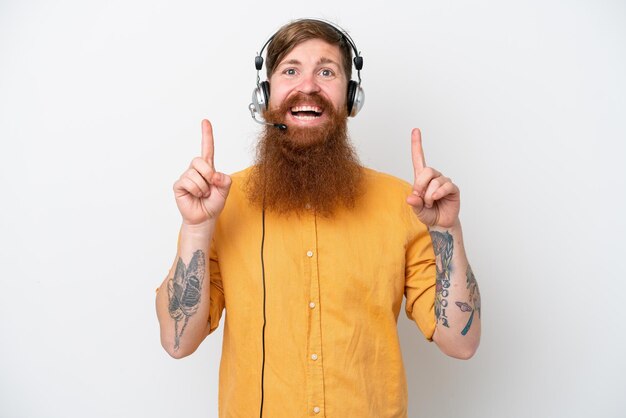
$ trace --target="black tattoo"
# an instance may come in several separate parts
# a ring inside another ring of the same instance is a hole
[[[457,301],[457,302],[454,303],[460,308],[462,312],[469,312],[473,310],[467,303]]]
[[[448,305],[448,301],[450,282],[450,274],[452,269],[453,243],[453,236],[448,232],[430,231],[434,251],[436,259],[436,285],[435,310],[436,322],[441,324],[446,327],[450,327],[446,313],[446,309]]]
[[[477,312],[480,319],[481,314],[481,301],[479,288],[471,267],[469,264],[466,274],[466,279],[467,287],[469,290],[469,304],[464,302],[456,302],[456,305],[460,308],[462,312],[471,312],[469,320],[461,332],[462,335],[467,335],[473,321],[474,313]]]
[[[175,342],[174,349],[177,350],[180,344],[180,340],[188,323],[190,317],[196,313],[201,299],[201,290],[205,272],[205,256],[203,251],[197,249],[194,253],[188,267],[179,257],[174,276],[168,282],[169,306],[169,314],[175,321]],[[184,318],[184,322],[180,333],[178,329],[180,323]]]

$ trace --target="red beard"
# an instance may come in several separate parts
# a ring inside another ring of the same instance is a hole
[[[289,98],[277,109],[267,111],[264,116],[267,121],[273,123],[284,123],[284,118],[291,108],[302,102],[322,107],[327,121],[322,125],[314,127],[288,126],[287,130],[281,130],[267,125],[257,148],[256,161],[246,186],[249,198],[255,205],[280,213],[298,212],[306,209],[309,204],[319,215],[330,216],[338,206],[353,207],[360,191],[361,175],[361,167],[355,152],[348,140],[347,129],[347,110],[337,112],[331,103],[317,93],[307,94],[300,93]]]

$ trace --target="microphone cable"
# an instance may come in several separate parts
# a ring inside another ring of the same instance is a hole
[[[260,253],[262,271],[263,289],[263,316],[262,339],[262,358],[261,381],[261,393],[260,414],[260,418],[264,417],[263,416],[264,396],[264,380],[265,358],[265,339],[266,317],[266,285],[265,280],[264,257],[265,226],[265,206],[263,203],[262,214],[262,228],[261,251],[261,255]]]

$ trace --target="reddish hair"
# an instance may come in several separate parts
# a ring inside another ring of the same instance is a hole
[[[267,50],[266,65],[267,77],[270,78],[277,66],[290,51],[302,42],[313,39],[320,39],[332,45],[338,46],[343,58],[342,65],[348,80],[351,79],[352,67],[352,48],[342,32],[337,28],[328,23],[313,19],[303,19],[294,21],[285,25],[278,30],[270,42]]]

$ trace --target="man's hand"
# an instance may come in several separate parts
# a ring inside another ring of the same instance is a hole
[[[173,186],[177,206],[183,218],[183,224],[194,226],[216,219],[224,207],[231,184],[230,176],[215,171],[214,164],[214,145],[212,127],[209,121],[205,119],[202,122],[202,145],[201,156],[193,159],[190,166]]]
[[[432,168],[426,166],[422,144],[420,130],[416,128],[412,130],[411,139],[412,158],[414,170],[414,179],[413,192],[407,199],[407,203],[412,206],[414,211],[420,220],[427,226],[438,226],[446,228],[451,227],[457,223],[460,206],[460,192],[457,186],[451,180]]]

